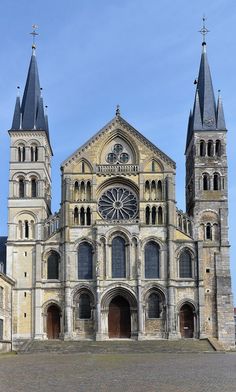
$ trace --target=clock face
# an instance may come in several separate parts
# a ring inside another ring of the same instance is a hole
[[[116,188],[111,188],[105,191],[101,196],[98,203],[98,208],[99,212],[104,219],[111,220],[116,220],[133,219],[137,215],[138,207],[137,196],[130,190],[126,188],[122,187],[114,187]]]

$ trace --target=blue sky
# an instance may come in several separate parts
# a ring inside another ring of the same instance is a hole
[[[0,26],[1,48],[0,75],[0,154],[1,176],[0,201],[1,235],[7,234],[7,203],[9,144],[7,131],[11,125],[17,85],[21,86],[22,94],[31,53],[31,37],[29,33],[34,22],[39,26],[39,36],[37,40],[37,57],[41,84],[43,88],[44,101],[48,106],[51,142],[54,152],[52,165],[53,197],[52,210],[58,210],[60,201],[60,164],[78,147],[108,122],[114,116],[116,104],[120,104],[122,116],[167,154],[177,163],[176,194],[178,207],[185,210],[184,189],[185,163],[184,152],[188,115],[193,103],[194,93],[193,82],[198,72],[201,50],[201,36],[198,32],[201,27],[201,19],[204,12],[207,17],[207,26],[210,31],[207,37],[207,48],[215,92],[221,88],[228,131],[231,260],[234,292],[236,298],[236,242],[235,238],[236,196],[235,168],[236,160],[235,148],[236,142],[236,79],[235,75],[236,63],[236,0],[193,1],[185,0],[82,0],[55,1],[37,0],[1,0],[0,5],[1,22]]]

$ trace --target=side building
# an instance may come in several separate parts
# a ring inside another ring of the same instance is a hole
[[[7,237],[0,237],[0,352],[4,352],[11,351],[12,347],[12,289],[15,283],[11,277],[7,276],[5,272],[6,252],[6,245]]]

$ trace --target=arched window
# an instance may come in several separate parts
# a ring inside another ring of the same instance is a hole
[[[148,318],[160,318],[161,308],[161,300],[160,296],[156,293],[152,293],[148,298]]]
[[[162,207],[159,207],[158,210],[158,224],[163,224],[163,216]]]
[[[78,217],[79,217],[78,213],[78,209],[76,206],[74,209],[74,223],[77,224],[78,224]]]
[[[154,172],[155,172],[155,161],[153,160],[151,164],[151,171]]]
[[[206,155],[206,144],[204,140],[201,140],[200,143],[200,156],[203,157]]]
[[[145,199],[147,202],[150,198],[150,186],[149,181],[146,181],[145,184],[145,189],[144,196],[145,194]]]
[[[79,246],[78,255],[78,278],[81,279],[92,279],[92,270],[93,266],[92,247],[90,244],[86,242],[82,242]]]
[[[37,184],[36,179],[32,179],[31,182],[31,197],[37,197]]]
[[[209,190],[210,188],[210,181],[209,174],[205,173],[203,175],[203,190]]]
[[[91,304],[90,297],[88,294],[84,293],[80,295],[79,302],[79,319],[90,319],[91,317]]]
[[[89,201],[91,200],[91,185],[90,181],[88,181],[86,187],[86,200]]]
[[[156,199],[156,184],[154,180],[151,182],[151,199],[154,200]]]
[[[80,223],[81,225],[85,225],[85,211],[83,206],[80,211]]]
[[[47,260],[47,279],[59,279],[59,265],[60,257],[57,252],[52,252],[49,256]]]
[[[85,199],[85,184],[83,180],[80,185],[80,198],[83,202]]]
[[[78,181],[75,181],[74,188],[74,200],[77,201],[79,197],[79,186]]]
[[[212,238],[212,228],[210,223],[207,223],[206,228],[206,240],[211,240]]]
[[[146,224],[150,224],[150,208],[148,205],[146,208]]]
[[[85,173],[85,164],[83,161],[81,164],[81,172],[84,173]]]
[[[159,278],[159,245],[152,241],[151,241],[146,244],[145,249],[145,278],[151,279],[152,278]]]
[[[221,142],[220,140],[216,140],[215,145],[215,152],[216,156],[220,157],[221,155]]]
[[[112,239],[112,277],[115,278],[125,278],[126,276],[126,258],[125,241],[122,237],[118,236]]]
[[[213,178],[213,190],[220,190],[220,175],[218,173],[214,173]]]
[[[155,225],[156,223],[156,208],[154,205],[152,208],[152,225]]]
[[[181,252],[179,259],[179,274],[180,278],[192,278],[192,260],[190,252],[186,250],[185,250]]]
[[[38,147],[34,145],[32,145],[30,151],[31,149],[31,161],[36,161],[34,162],[38,161]]]
[[[89,207],[87,207],[86,214],[86,221],[87,225],[91,225],[91,211]]]
[[[22,179],[19,179],[19,196],[20,198],[24,198],[25,196],[25,186],[24,179],[20,178]]]
[[[157,184],[157,198],[158,200],[162,200],[162,182],[159,180]]]
[[[23,146],[19,146],[18,149],[18,161],[20,162],[24,162],[25,160],[25,147]]]
[[[213,141],[211,140],[209,140],[207,146],[207,154],[210,158],[211,157],[214,155],[214,148]]]
[[[24,223],[24,235],[25,233],[24,237],[26,238],[29,238],[29,224],[28,220],[25,220]]]

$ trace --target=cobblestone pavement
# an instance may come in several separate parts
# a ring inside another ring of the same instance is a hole
[[[215,353],[148,353],[122,354],[118,353],[112,354],[70,354],[46,353],[22,355],[0,355],[0,392],[7,392],[109,392],[227,392],[236,392],[236,353]]]

